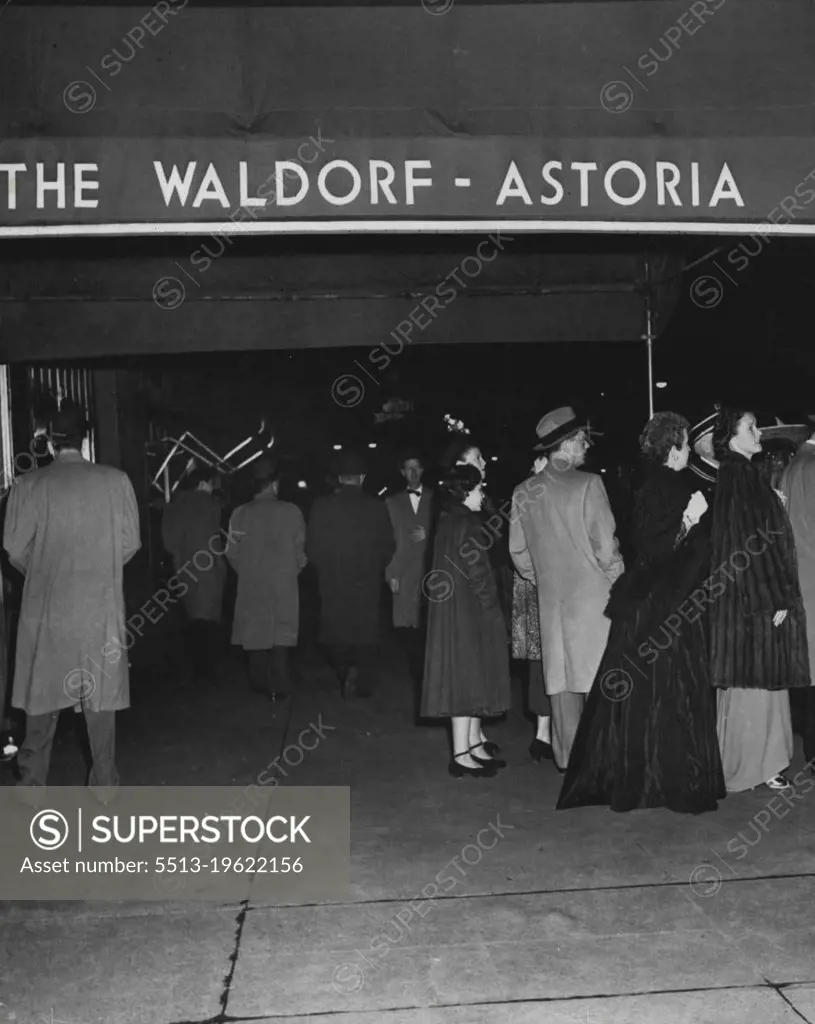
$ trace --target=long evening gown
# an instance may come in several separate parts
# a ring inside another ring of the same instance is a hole
[[[726,795],[716,728],[716,702],[710,682],[703,583],[710,569],[709,509],[699,524],[684,534],[681,516],[697,484],[687,471],[676,472],[663,466],[656,468],[636,496],[633,523],[636,558],[632,568],[615,583],[607,611],[612,623],[607,648],[583,713],[559,800],[558,809],[587,805],[607,805],[617,812],[658,806],[693,814],[717,809],[717,801]],[[696,591],[696,603],[688,600]]]

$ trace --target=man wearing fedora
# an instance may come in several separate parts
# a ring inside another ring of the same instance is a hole
[[[780,484],[781,492],[786,496],[787,509],[794,535],[801,589],[807,621],[807,636],[812,680],[815,680],[815,417],[809,416],[812,435],[801,446],[798,452],[784,472]],[[804,754],[808,765],[815,757],[815,691],[810,687],[802,692],[803,716]]]
[[[606,645],[610,622],[604,614],[612,584],[624,569],[615,534],[616,524],[601,476],[580,470],[591,442],[588,421],[576,415],[571,407],[562,407],[544,416],[537,425],[538,444],[534,450],[546,454],[547,462],[540,472],[515,490],[510,528],[510,552],[520,576],[537,584],[544,682],[552,707],[551,742],[553,757],[560,772],[566,769],[586,695],[591,688]]]
[[[321,601],[321,642],[326,646],[331,663],[340,678],[344,698],[370,696],[380,627],[381,595],[386,569],[397,548],[389,514],[382,501],[363,492],[366,466],[363,455],[349,451],[341,454],[334,466],[340,487],[334,494],[315,501],[309,522],[307,550],[309,560],[316,569]]]

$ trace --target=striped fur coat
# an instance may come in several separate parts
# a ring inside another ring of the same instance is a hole
[[[749,458],[731,452],[722,459],[713,505],[711,574],[705,584],[710,601],[711,679],[714,687],[777,690],[809,686],[810,678],[805,616],[800,588],[792,527],[780,499]],[[780,610],[787,610],[786,620],[779,626],[773,626],[773,615]]]

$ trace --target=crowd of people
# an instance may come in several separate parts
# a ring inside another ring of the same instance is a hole
[[[405,449],[398,462],[406,486],[383,501],[365,492],[366,458],[343,450],[336,459],[334,492],[315,501],[308,516],[281,496],[277,462],[266,455],[252,464],[254,497],[227,515],[215,471],[200,466],[164,510],[161,537],[174,573],[154,597],[160,606],[183,604],[192,675],[203,680],[214,671],[229,565],[237,578],[231,642],[245,651],[249,686],[275,701],[288,699],[296,685],[290,655],[300,636],[300,575],[310,564],[319,586],[321,642],[346,700],[369,697],[376,681],[382,593],[390,591],[392,624],[402,644],[414,689],[416,720],[450,720],[450,775],[491,778],[508,765],[483,725],[511,708],[511,658],[528,664],[529,708],[537,721],[529,752],[534,761],[551,761],[563,777],[558,808],[600,803],[618,811],[660,806],[690,814],[714,809],[725,795],[764,785],[783,792],[793,752],[789,691],[806,691],[805,755],[815,756],[815,702],[810,698],[815,640],[815,548],[808,519],[815,514],[815,433],[779,476],[753,461],[762,450],[761,433],[751,410],[717,408],[694,426],[675,412],[658,412],[645,426],[639,442],[647,473],[633,500],[631,548],[624,561],[603,477],[582,468],[594,436],[586,419],[564,406],[539,420],[530,476],[499,509],[490,498],[483,453],[467,434],[453,438],[434,487],[426,484],[423,454]],[[17,481],[9,497],[2,540],[11,565],[25,576],[11,702],[28,717],[18,761],[21,786],[45,785],[58,714],[68,706],[85,715],[93,760],[90,785],[102,799],[119,784],[115,761],[115,712],[129,705],[128,657],[134,618],[126,620],[122,571],[140,546],[137,502],[125,473],[84,460],[80,411],[66,402],[50,423],[53,463]]]
[[[530,663],[530,707],[538,717],[531,757],[551,759],[564,777],[557,808],[604,804],[618,811],[664,806],[681,813],[712,811],[726,794],[763,786],[782,792],[792,785],[785,773],[794,755],[789,691],[806,690],[805,754],[810,769],[814,746],[811,655],[815,654],[815,564],[809,519],[815,515],[815,432],[787,467],[776,488],[766,470],[752,461],[761,451],[761,433],[751,410],[720,408],[695,426],[672,411],[654,414],[639,439],[648,474],[633,499],[633,556],[625,566],[615,533],[615,521],[601,476],[581,470],[591,441],[590,426],[565,406],[540,420],[534,475],[515,490],[509,520],[509,550],[518,575],[514,589],[512,652]],[[507,654],[502,652],[494,577],[478,512],[483,476],[461,467],[443,485],[452,503],[439,521],[431,574],[454,564],[471,587],[453,586],[448,604],[429,604],[424,711],[452,719],[452,775],[494,776],[501,762],[474,722],[508,707]]]

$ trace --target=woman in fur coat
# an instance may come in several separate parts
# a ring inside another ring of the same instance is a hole
[[[752,458],[763,450],[755,415],[746,409],[722,410],[714,430],[714,448],[721,463],[713,508],[711,580],[711,681],[718,690],[718,731],[728,792],[740,792],[763,784],[776,791],[791,785],[783,773],[792,759],[793,745],[788,689],[810,686],[810,675],[805,614],[801,594],[793,532],[781,498]]]

